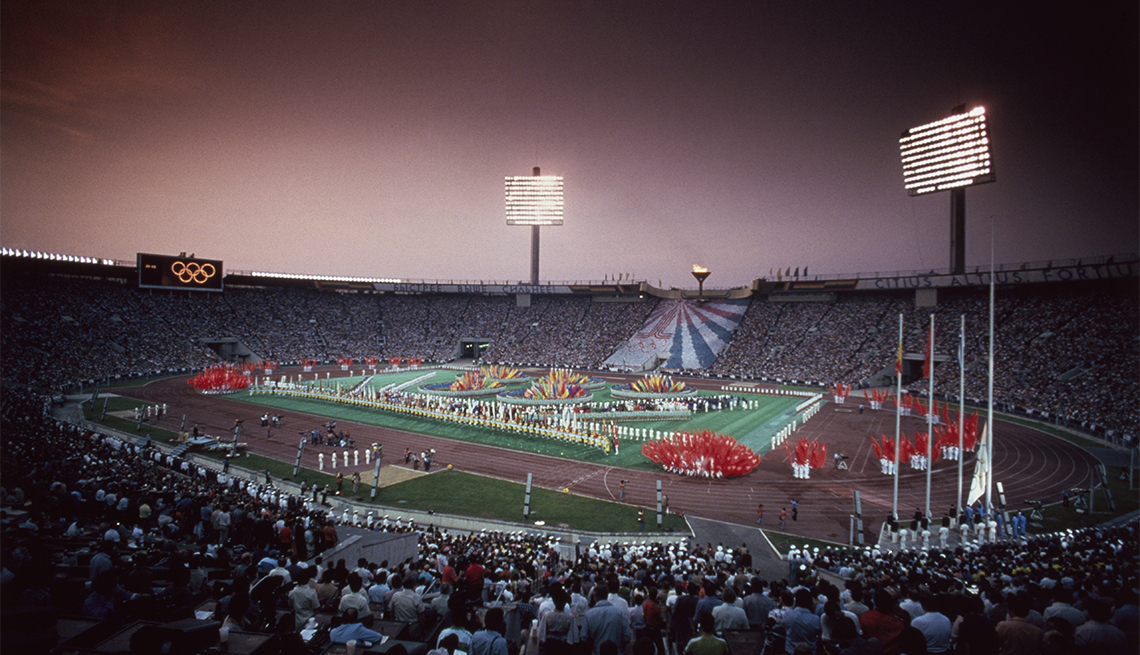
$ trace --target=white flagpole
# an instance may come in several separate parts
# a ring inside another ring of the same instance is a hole
[[[968,506],[980,499],[984,499],[986,488],[986,480],[988,469],[987,457],[989,440],[988,427],[984,424],[977,445],[976,462],[970,489],[964,503]]]
[[[986,445],[987,449],[986,494],[986,507],[987,513],[992,512],[992,480],[993,444],[995,436],[993,429],[993,416],[994,402],[993,393],[995,364],[994,357],[995,288],[994,243],[994,233],[993,222],[991,217],[991,258],[989,306],[989,351],[988,374],[988,405],[987,428],[989,435],[989,441]]]
[[[929,346],[929,375],[927,447],[926,472],[925,516],[929,518],[931,514],[930,500],[931,492],[932,458],[934,400],[934,335],[935,315],[930,313]]]
[[[899,521],[898,507],[899,465],[901,413],[901,381],[902,375],[900,359],[896,359],[896,380],[897,384],[896,397],[895,453],[894,462],[892,517],[894,521]],[[899,350],[898,354],[900,358],[903,345],[903,314],[899,313]]]
[[[958,447],[957,456],[958,480],[957,493],[955,503],[959,518],[963,509],[962,502],[963,480],[963,462],[964,406],[964,380],[965,346],[965,314],[961,314],[959,359],[960,382],[959,386]]]

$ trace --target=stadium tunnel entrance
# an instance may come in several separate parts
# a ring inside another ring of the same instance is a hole
[[[217,353],[223,361],[241,363],[262,361],[258,355],[236,337],[223,337],[221,338],[203,338],[198,342]]]
[[[470,359],[476,362],[480,361],[482,356],[490,345],[490,339],[460,339],[455,352],[455,357],[462,359]]]

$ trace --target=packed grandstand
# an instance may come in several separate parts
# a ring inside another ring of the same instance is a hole
[[[914,291],[830,291],[806,299],[758,292],[709,318],[709,302],[618,288],[583,294],[534,294],[526,303],[512,295],[472,293],[378,293],[341,286],[281,285],[270,279],[229,283],[221,294],[138,289],[124,275],[5,262],[0,284],[2,363],[3,643],[10,652],[207,652],[226,633],[230,652],[343,653],[349,640],[361,652],[505,653],[885,653],[1057,653],[1137,652],[1140,624],[1137,522],[942,549],[792,549],[779,575],[759,575],[749,552],[734,546],[671,541],[595,542],[567,550],[541,534],[445,531],[423,525],[375,525],[374,531],[416,534],[416,554],[404,561],[338,560],[338,546],[355,528],[328,505],[280,486],[193,465],[148,442],[124,440],[45,415],[45,395],[77,391],[113,378],[194,371],[234,356],[289,362],[398,357],[445,363],[465,355],[464,343],[486,343],[481,362],[601,370],[615,366],[613,356],[640,341],[646,361],[686,375],[818,384],[874,384],[896,362],[898,315],[904,315],[905,352],[922,353],[930,313],[937,318],[935,388],[946,398],[958,394],[958,317],[967,315],[966,397],[976,404],[985,398],[987,291],[984,286],[940,290],[935,307],[916,307]],[[1028,413],[1121,443],[1139,432],[1140,300],[1134,275],[1110,281],[1005,285],[996,298],[997,403],[1006,411]],[[676,352],[656,351],[673,328],[691,336]],[[130,627],[133,638],[118,651],[99,650]],[[193,625],[212,625],[205,637]]]
[[[966,315],[966,401],[979,405],[987,396],[988,292],[985,286],[939,289],[936,307],[916,307],[914,290],[831,292],[820,302],[795,302],[795,296],[753,293],[726,328],[715,329],[714,319],[690,310],[695,300],[657,297],[633,287],[619,294],[611,287],[593,294],[535,294],[529,306],[520,306],[514,295],[465,293],[376,293],[358,287],[280,286],[280,280],[246,278],[243,285],[229,283],[224,293],[194,293],[135,288],[129,272],[104,272],[103,277],[43,274],[50,269],[6,256],[2,304],[3,380],[50,390],[72,389],[110,378],[200,368],[222,361],[216,344],[230,339],[244,345],[246,358],[290,363],[309,358],[326,363],[342,357],[419,358],[426,362],[449,362],[463,355],[463,342],[483,343],[482,363],[602,369],[609,367],[615,353],[660,336],[659,315],[672,322],[667,329],[688,332],[685,347],[698,351],[691,356],[681,351],[661,361],[664,370],[694,375],[793,382],[825,387],[833,383],[867,384],[892,367],[897,353],[898,315],[904,316],[904,352],[923,353],[930,313],[935,315],[935,395],[958,397],[958,317]],[[1134,273],[1119,280],[1003,285],[996,300],[994,401],[1004,411],[1028,413],[1084,431],[1121,440],[1140,434],[1140,413],[1129,399],[1140,398],[1140,298]],[[642,347],[638,366],[657,353]],[[704,360],[708,367],[686,368],[686,362]]]
[[[140,443],[128,443],[46,417],[39,394],[9,388],[3,396],[3,643],[8,653],[210,652],[225,631],[235,653],[341,653],[347,640],[387,653],[619,653],[688,653],[693,640],[711,641],[719,653],[757,653],[813,652],[923,655],[927,652],[1065,654],[1136,651],[1140,624],[1137,522],[940,550],[792,549],[779,575],[758,575],[748,550],[718,544],[602,541],[567,552],[542,534],[449,531],[413,524],[374,526],[380,532],[416,533],[416,554],[404,561],[337,558],[337,544],[351,529],[336,522],[325,504],[248,479],[194,466]],[[503,651],[486,650],[480,642],[503,640]],[[94,650],[119,637],[121,651]]]

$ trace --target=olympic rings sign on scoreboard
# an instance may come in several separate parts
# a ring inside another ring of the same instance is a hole
[[[192,289],[211,291],[223,291],[223,263],[219,260],[210,260],[180,256],[176,257],[165,255],[138,253],[137,262],[140,288]]]
[[[181,260],[176,260],[171,265],[170,269],[180,283],[187,284],[191,283],[200,284],[204,284],[217,273],[217,268],[212,264],[208,262],[201,264],[195,261],[185,262]]]

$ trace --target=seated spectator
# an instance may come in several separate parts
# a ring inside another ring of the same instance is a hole
[[[555,588],[552,594],[553,604],[553,609],[543,614],[538,627],[538,638],[541,655],[564,655],[571,652],[571,646],[577,642],[577,624],[574,616],[568,609],[569,596],[560,586]]]
[[[461,653],[466,651],[459,651],[460,642],[457,634],[452,633],[440,638],[438,643],[438,647],[429,651],[426,655],[454,655],[457,651]]]
[[[810,589],[800,587],[794,594],[794,600],[795,604],[792,610],[785,615],[782,623],[785,629],[785,651],[790,654],[795,652],[796,645],[802,642],[808,644],[809,648],[814,651],[818,642],[820,634],[820,618],[814,612],[814,600]]]
[[[750,627],[747,615],[744,609],[736,605],[737,595],[732,587],[726,587],[722,593],[722,603],[712,610],[716,634],[723,637],[725,630],[742,630]]]
[[[488,610],[485,616],[483,629],[476,631],[472,636],[469,655],[508,655],[509,651],[507,640],[503,635],[505,631],[504,615],[501,607],[493,607]]]
[[[1140,592],[1133,588],[1121,587],[1118,591],[1116,597],[1116,608],[1111,623],[1122,630],[1125,634],[1129,641],[1128,652],[1140,652]]]
[[[856,623],[845,614],[838,617],[834,622],[831,629],[831,642],[835,649],[829,649],[827,653],[836,652],[840,655],[883,655],[882,644],[876,639],[866,639],[859,635]]]
[[[295,623],[295,630],[299,631],[316,613],[320,606],[320,602],[315,588],[310,583],[312,569],[301,569],[298,574],[296,586],[289,592],[289,602],[294,613]]]
[[[929,593],[919,596],[924,613],[912,621],[912,625],[923,633],[926,641],[926,648],[928,653],[945,653],[949,648],[952,627],[949,618],[942,613],[942,607],[941,598]]]
[[[470,646],[472,635],[471,629],[478,629],[478,615],[469,612],[466,603],[459,594],[452,594],[449,600],[449,611],[451,618],[450,624],[445,624],[437,641],[437,646],[441,645],[443,640],[446,636],[454,634],[459,641],[458,650],[464,653],[470,652]]]
[[[338,610],[343,613],[350,609],[355,609],[358,615],[370,613],[369,600],[362,586],[362,581],[359,575],[354,572],[348,576],[348,584],[342,592]]]
[[[250,605],[250,600],[247,592],[233,597],[228,604],[228,610],[221,627],[227,627],[233,630],[243,630],[249,627],[246,618]]]
[[[374,582],[368,589],[368,594],[369,602],[381,606],[382,610],[386,609],[384,606],[385,595],[390,589],[387,583],[388,578],[388,574],[386,570],[380,570],[374,577]]]
[[[189,568],[183,564],[170,567],[170,578],[171,584],[155,596],[155,603],[159,610],[161,620],[170,621],[191,617],[193,606],[196,600],[189,588],[191,573]]]
[[[699,615],[698,623],[700,634],[686,644],[683,655],[727,655],[728,651],[727,642],[715,635],[715,622],[711,613],[705,612]]]
[[[113,569],[113,561],[112,556],[115,552],[116,547],[114,542],[107,540],[102,540],[99,545],[99,550],[91,559],[89,563],[89,580],[93,581],[97,578],[99,574]]]
[[[116,575],[112,570],[100,572],[92,583],[92,591],[84,601],[82,605],[82,615],[88,617],[106,619],[113,617],[122,602],[129,599],[129,594],[117,586]]]
[[[452,593],[452,585],[448,583],[442,583],[440,586],[440,593],[432,600],[430,605],[438,617],[446,620],[447,616],[449,600]]]
[[[333,570],[325,570],[321,575],[320,582],[314,586],[318,599],[323,609],[337,609],[339,602],[339,590],[333,580],[334,574]]]
[[[421,595],[416,591],[416,580],[413,576],[409,575],[404,578],[403,589],[393,595],[390,603],[394,620],[407,623],[410,636],[414,639],[419,637],[421,633],[421,620],[424,610],[424,606]]]
[[[1072,591],[1063,585],[1059,585],[1054,588],[1054,602],[1044,610],[1043,614],[1044,620],[1057,616],[1064,619],[1070,623],[1074,629],[1078,628],[1085,622],[1086,618],[1083,612],[1072,605],[1073,595]]]
[[[1101,655],[1126,652],[1128,641],[1124,631],[1111,624],[1113,612],[1111,599],[1103,597],[1089,599],[1088,620],[1075,630],[1074,642],[1077,649],[1078,655]]]
[[[1008,619],[995,626],[998,637],[1000,655],[1037,655],[1041,649],[1043,630],[1032,624],[1027,619],[1031,606],[1031,600],[1027,593],[1018,592],[1009,599]]]
[[[998,638],[993,625],[984,612],[984,602],[978,595],[971,594],[964,597],[961,603],[961,615],[952,627],[952,634],[956,635],[956,650],[959,655],[997,655],[998,649]]]
[[[885,589],[878,589],[873,596],[873,607],[861,616],[860,621],[863,635],[869,639],[877,639],[882,645],[886,655],[896,655],[900,652],[898,642],[906,622],[900,615],[905,613],[898,609],[892,593]]]

